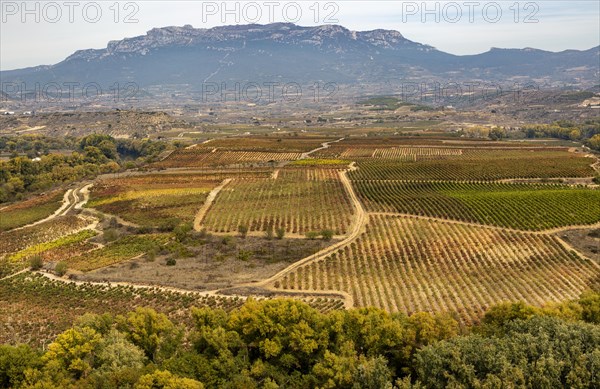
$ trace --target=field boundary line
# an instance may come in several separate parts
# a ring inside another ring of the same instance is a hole
[[[9,275],[2,278],[0,278],[0,282],[10,279],[17,276],[21,274],[29,271],[29,268],[26,268],[19,271]]]
[[[71,279],[67,279],[45,271],[31,271],[31,273],[41,275],[48,279],[58,281],[66,284],[85,285],[100,286],[119,287],[117,286],[126,287],[130,287],[134,289],[141,289],[158,290],[162,292],[169,292],[183,294],[190,294],[207,297],[229,297],[234,298],[236,297],[246,299],[250,296],[238,295],[229,295],[219,294],[219,290],[198,291],[166,286],[149,284],[141,284],[118,281],[107,281],[103,282],[95,281],[88,281]],[[26,269],[20,272],[26,272],[30,269]],[[135,259],[134,258],[128,259],[130,260]],[[15,274],[10,277],[17,275]]]

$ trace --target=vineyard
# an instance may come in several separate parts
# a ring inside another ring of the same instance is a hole
[[[154,167],[163,168],[184,168],[207,167],[230,166],[241,165],[245,166],[257,164],[266,164],[285,161],[292,161],[301,157],[302,153],[298,152],[273,152],[251,151],[224,151],[213,148],[196,148],[186,149],[188,148],[175,151],[164,160],[153,164]]]
[[[231,151],[252,151],[271,152],[275,150],[286,152],[294,152],[298,153],[307,152],[316,148],[320,147],[322,143],[334,140],[333,138],[318,137],[312,136],[299,137],[285,136],[279,136],[275,137],[242,137],[215,139],[203,144],[196,145],[194,149],[206,149],[211,150],[215,148]]]
[[[92,207],[110,215],[116,215],[129,222],[148,227],[159,227],[163,225],[175,225],[185,222],[193,222],[195,214],[202,205],[211,189],[218,185],[218,181],[203,175],[151,175],[153,176],[133,177],[105,180],[94,187],[87,207]]]
[[[169,236],[165,234],[151,234],[147,235],[138,235],[126,236],[99,249],[77,256],[73,256],[65,259],[70,268],[84,272],[112,265],[135,257],[146,253],[159,247],[168,241]]]
[[[598,265],[565,249],[557,239],[550,236],[516,232],[445,222],[437,222],[408,217],[372,216],[366,232],[353,242],[327,257],[307,264],[275,281],[274,286],[280,290],[311,291],[342,290],[351,294],[357,307],[375,306],[394,312],[411,313],[421,311],[435,312],[456,311],[466,323],[475,321],[488,306],[504,301],[524,301],[534,305],[541,305],[549,301],[560,301],[575,298],[592,283],[598,272]]]
[[[81,217],[73,216],[64,216],[30,227],[24,229],[7,231],[0,233],[0,257],[7,254],[11,254],[38,244],[55,240],[75,232],[85,227],[90,224],[90,220]]]
[[[600,221],[600,190],[562,185],[489,183],[392,181],[360,180],[352,182],[367,211],[401,213],[451,219],[528,230],[541,230],[570,225],[592,224]]]
[[[213,232],[235,232],[241,224],[248,226],[250,232],[263,232],[270,226],[276,229],[283,228],[287,234],[303,234],[310,231],[320,231],[328,228],[339,234],[345,233],[350,225],[353,213],[353,208],[339,177],[339,172],[333,169],[282,169],[276,179],[256,179],[234,180],[221,191],[203,221],[203,226]]]
[[[1,208],[0,221],[0,232],[23,226],[45,218],[54,212],[60,207],[64,191],[58,190],[49,193],[36,196],[30,199]]]
[[[351,173],[350,178],[354,180],[435,180],[495,180],[515,178],[591,177],[596,173],[590,166],[594,160],[579,154],[571,153],[564,151],[532,150],[485,150],[463,149],[461,154],[445,154],[440,151],[438,155],[428,156],[420,156],[414,153],[412,157],[395,159],[383,158],[358,159],[359,170]]]
[[[77,318],[86,313],[102,314],[108,312],[115,314],[123,314],[140,306],[149,307],[166,314],[173,320],[180,319],[187,323],[191,322],[190,311],[191,307],[204,307],[219,308],[229,311],[242,305],[245,301],[242,297],[208,296],[192,292],[182,293],[156,287],[136,288],[131,286],[82,284],[66,283],[49,279],[40,274],[24,273],[12,278],[0,281],[0,343],[18,344],[25,343],[41,347],[47,345],[48,341],[72,325]],[[323,312],[342,308],[342,301],[332,298],[305,298],[304,301]]]
[[[354,138],[347,138],[340,142],[331,144],[330,148],[325,149],[318,151],[315,155],[320,157],[329,158],[339,158],[345,155],[350,155],[354,158],[382,157],[386,150],[390,149],[398,151],[402,150],[415,153],[421,152],[426,153],[423,149],[427,148],[437,150],[442,150],[441,153],[448,152],[443,150],[477,150],[509,150],[560,151],[565,152],[569,149],[563,146],[559,146],[553,141],[542,142],[538,143],[526,142],[509,142],[495,141],[458,139],[434,137],[358,137]],[[374,154],[378,150],[377,155]]]

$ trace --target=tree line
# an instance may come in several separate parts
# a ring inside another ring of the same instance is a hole
[[[449,314],[416,313],[410,316],[371,308],[340,310],[322,313],[299,301],[280,299],[258,301],[250,299],[240,308],[229,312],[208,308],[195,308],[185,323],[173,323],[165,315],[144,307],[123,316],[85,314],[69,329],[62,333],[43,351],[24,345],[0,345],[0,387],[25,388],[285,388],[428,388],[571,387],[582,388],[595,387],[600,380],[600,293],[587,292],[579,300],[537,308],[521,303],[505,303],[490,308],[478,325],[463,327]]]
[[[92,134],[78,140],[71,138],[65,138],[62,142],[48,137],[6,138],[0,138],[0,150],[13,150],[14,153],[25,152],[28,156],[16,155],[5,161],[0,161],[0,203],[19,200],[31,193],[46,190],[58,185],[96,176],[100,174],[117,172],[123,168],[131,168],[143,163],[150,162],[156,159],[160,153],[167,148],[167,143],[148,140],[115,139],[107,135]],[[64,147],[70,148],[70,153],[49,152]]]

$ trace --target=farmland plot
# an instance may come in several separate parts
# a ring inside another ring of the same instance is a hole
[[[166,225],[176,225],[183,222],[193,222],[195,214],[202,205],[211,189],[220,183],[211,176],[207,177],[200,175],[153,175],[105,180],[94,187],[88,207],[92,207],[109,214],[118,216],[129,222],[143,226],[154,227]]]
[[[441,155],[437,158],[426,158],[417,156],[412,159],[371,158],[358,160],[359,170],[351,173],[350,178],[354,180],[368,179],[391,180],[487,180],[485,181],[515,178],[549,178],[572,177],[591,177],[596,174],[590,165],[595,161],[580,154],[570,153],[566,151],[544,150],[490,150],[465,149],[458,155]]]
[[[57,190],[46,194],[38,195],[28,200],[23,201],[3,207],[0,211],[0,231],[3,231],[19,227],[44,219],[60,208],[62,202],[64,190]]]
[[[292,161],[301,157],[302,153],[298,152],[274,152],[252,151],[225,151],[214,148],[192,148],[190,149],[181,149],[177,150],[164,160],[153,165],[153,166],[163,168],[187,168],[229,166],[237,165],[268,164],[273,162]]]
[[[456,223],[431,221],[410,217],[372,216],[367,231],[356,240],[328,257],[308,263],[275,281],[274,287],[285,290],[308,291],[338,290],[350,293],[357,307],[376,306],[392,312],[445,311],[457,311],[465,322],[475,321],[487,308],[499,302],[520,300],[535,305],[541,305],[549,301],[560,301],[576,298],[600,272],[598,265],[565,249],[557,239],[548,235],[514,232],[493,228],[477,227]]]
[[[276,179],[246,179],[234,180],[221,191],[203,221],[203,226],[213,232],[230,232],[237,231],[239,225],[247,225],[250,232],[261,232],[271,226],[275,229],[282,228],[289,234],[303,234],[310,231],[320,231],[328,228],[339,234],[345,233],[350,225],[353,213],[352,205],[339,178],[339,172],[332,169],[282,169]]]
[[[563,226],[589,224],[600,222],[600,190],[562,185],[489,183],[396,181],[374,180],[361,180],[352,182],[360,198],[368,211],[402,213],[451,219],[528,230],[541,230]]]

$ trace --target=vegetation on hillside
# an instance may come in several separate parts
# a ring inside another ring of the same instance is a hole
[[[574,301],[538,309],[520,303],[504,304],[490,308],[479,326],[461,329],[451,316],[420,313],[409,316],[388,313],[375,308],[321,313],[301,302],[290,300],[247,301],[243,306],[228,313],[220,309],[193,308],[191,324],[174,323],[165,315],[148,308],[140,308],[125,314],[83,315],[73,326],[62,333],[43,351],[24,345],[0,345],[0,387],[29,388],[103,388],[125,387],[136,388],[348,388],[499,387],[504,385],[534,387],[590,387],[598,382],[600,337],[600,294],[589,293]]]
[[[24,152],[32,147],[35,151],[32,155],[27,151],[28,156],[17,155],[6,161],[0,161],[0,203],[13,201],[22,199],[26,194],[49,189],[57,185],[95,176],[99,174],[119,171],[125,162],[142,158],[143,161],[150,161],[157,157],[166,147],[166,143],[147,140],[118,140],[106,135],[91,134],[83,138],[78,143],[66,140],[64,146],[73,147],[71,154],[61,153],[55,153],[45,154],[45,150],[56,147],[52,141],[48,141],[43,137],[37,138],[31,146],[29,142],[25,142],[21,148]],[[9,141],[3,140],[5,147],[11,148],[12,143],[17,144],[14,148],[17,152],[18,143],[13,140]]]

